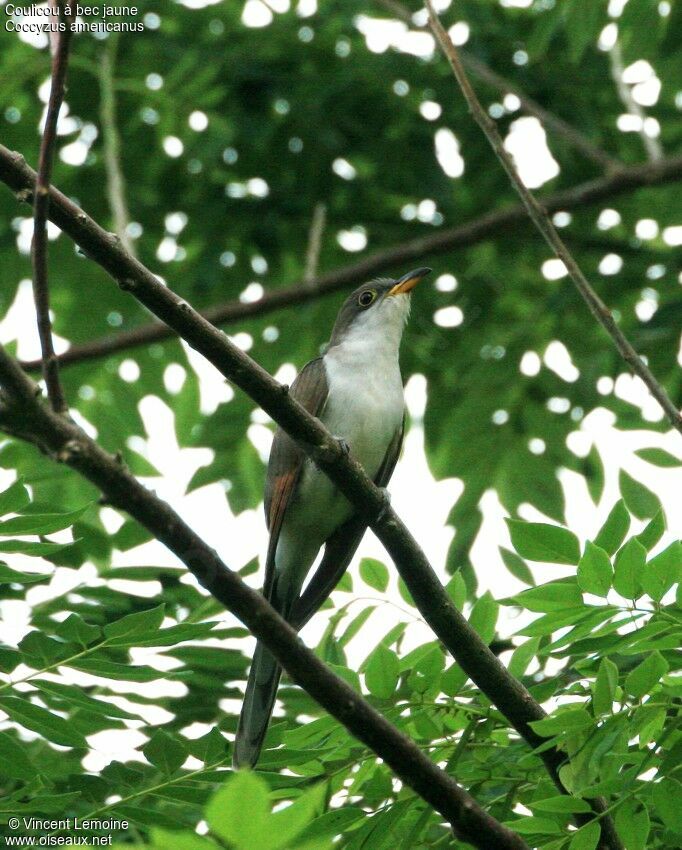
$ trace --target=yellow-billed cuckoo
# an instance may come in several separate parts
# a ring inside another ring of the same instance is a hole
[[[421,267],[396,280],[375,280],[356,289],[342,305],[324,355],[306,364],[290,388],[291,395],[343,442],[378,486],[385,487],[392,475],[402,444],[404,425],[404,397],[398,357],[402,333],[409,314],[411,290],[431,269]],[[286,433],[277,428],[270,455],[264,497],[266,521],[270,535],[263,594],[283,617],[298,629],[317,611],[344,573],[368,525],[325,474],[321,472]],[[260,642],[254,654],[235,742],[233,760],[235,767],[253,766],[257,762],[275,700],[281,669],[276,660]],[[304,581],[322,546],[326,548],[319,566],[301,595]]]

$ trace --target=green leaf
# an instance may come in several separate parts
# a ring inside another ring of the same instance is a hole
[[[157,468],[145,457],[138,452],[133,450],[128,447],[124,447],[122,451],[122,458],[131,473],[136,476],[147,477],[157,477],[161,475]]]
[[[101,631],[99,627],[85,622],[77,613],[72,613],[56,627],[56,634],[65,640],[86,647],[101,637]]]
[[[583,555],[578,565],[577,576],[578,584],[582,590],[596,595],[606,597],[611,587],[613,571],[609,557],[603,549],[588,541]]]
[[[627,800],[617,808],[615,815],[615,824],[618,834],[624,838],[627,850],[647,850],[650,827],[650,818],[646,807],[637,799]]]
[[[646,557],[646,550],[636,538],[631,538],[618,552],[615,560],[613,586],[620,595],[627,599],[636,599],[639,594],[641,584],[640,579],[645,567]]]
[[[530,816],[507,822],[505,825],[521,835],[525,835],[542,834],[551,835],[559,833],[561,829],[559,825],[556,821],[547,818],[531,817]]]
[[[682,783],[671,777],[664,777],[661,781],[654,784],[652,793],[654,805],[658,814],[665,825],[676,834],[682,835],[682,809],[680,805],[682,798]]]
[[[594,543],[605,551],[610,555],[613,555],[621,545],[630,527],[630,516],[622,499],[620,499],[615,504],[611,510],[604,524],[595,538]]]
[[[0,563],[0,584],[14,584],[25,585],[38,583],[48,581],[52,578],[53,572],[43,573],[33,573],[19,572],[12,569],[3,563]]]
[[[660,539],[666,528],[665,516],[662,511],[658,511],[645,528],[636,537],[648,552],[653,548]]]
[[[389,573],[388,569],[383,563],[371,558],[362,558],[360,565],[360,575],[365,584],[382,593],[386,591],[389,581]]]
[[[682,574],[682,543],[675,541],[647,563],[640,576],[642,588],[654,601],[659,602],[665,594],[675,583],[679,581]]]
[[[0,523],[0,535],[7,536],[30,534],[48,534],[68,528],[92,506],[88,504],[76,510],[66,513],[30,514],[11,518]]]
[[[569,44],[571,61],[576,64],[580,61],[588,45],[594,45],[600,30],[606,22],[601,5],[590,0],[565,0],[563,7],[567,38]]]
[[[580,549],[578,541],[574,534],[562,527],[548,524],[525,522],[518,520],[506,519],[514,547],[519,555],[530,560],[573,565],[578,563],[580,556]]]
[[[173,674],[166,671],[157,670],[148,666],[113,662],[96,655],[75,659],[70,662],[69,666],[96,676],[116,680],[143,682],[153,681],[170,678]]]
[[[354,670],[342,665],[327,662],[328,666],[338,675],[352,687],[356,692],[361,693],[360,679],[358,673]]]
[[[669,670],[669,665],[663,657],[658,651],[653,651],[635,668],[630,672],[626,678],[624,686],[626,691],[634,697],[638,699],[651,692],[660,679]]]
[[[635,454],[643,460],[651,464],[661,467],[678,467],[682,466],[682,460],[676,457],[665,450],[660,448],[644,448],[635,451]]]
[[[2,695],[0,699],[0,708],[8,714],[13,721],[37,733],[53,743],[68,747],[86,748],[87,744],[84,737],[74,729],[72,724],[55,714],[22,698]]]
[[[458,570],[448,582],[445,589],[457,609],[462,612],[467,596],[467,590],[465,581],[461,574]]]
[[[617,666],[607,658],[603,657],[600,662],[593,690],[593,705],[595,714],[611,714],[619,675]]]
[[[30,666],[37,668],[49,667],[56,662],[67,658],[73,654],[73,648],[61,642],[49,637],[42,632],[34,629],[26,635],[18,645],[25,662]]]
[[[5,490],[0,493],[0,517],[10,513],[16,513],[20,511],[30,503],[30,499],[28,491],[21,478],[19,478]]]
[[[365,672],[365,681],[368,689],[372,695],[382,699],[389,699],[395,691],[399,676],[399,662],[396,654],[391,650],[382,644],[379,644],[369,657]]]
[[[199,738],[186,741],[186,745],[193,756],[206,764],[213,764],[217,763],[224,758],[226,751],[226,740],[217,728],[213,727],[209,732]]]
[[[173,774],[182,766],[188,755],[186,748],[178,739],[159,729],[154,733],[152,737],[142,748],[142,752],[150,763],[169,776]]]
[[[26,744],[20,745],[11,734],[5,731],[0,731],[0,775],[21,779],[33,780],[36,776],[37,772],[36,767],[31,763],[26,751]]]
[[[210,800],[205,810],[205,815],[210,829],[217,837],[234,845],[239,850],[270,850],[271,844],[268,826],[269,812],[268,787],[262,779],[250,771],[239,771]]]
[[[582,596],[574,580],[567,581],[563,580],[548,583],[527,590],[509,599],[512,604],[517,604],[531,611],[538,612],[548,612],[559,611],[582,605]]]
[[[660,501],[656,495],[644,485],[628,474],[625,470],[621,470],[619,476],[619,485],[622,496],[630,512],[639,519],[648,519],[654,517],[658,511],[662,510]]]
[[[330,810],[313,820],[307,828],[300,834],[300,841],[304,842],[309,839],[325,837],[332,837],[344,833],[349,826],[367,818],[367,814],[363,809],[352,806],[343,806],[345,807]]]
[[[112,703],[90,697],[79,687],[41,679],[33,679],[32,683],[42,692],[51,696],[56,697],[68,703],[75,708],[83,709],[107,717],[126,719],[139,719],[136,715]]]
[[[21,654],[15,649],[0,644],[0,671],[7,673],[12,672],[18,665],[21,661]]]
[[[565,795],[560,795],[544,799],[530,802],[529,807],[535,810],[557,813],[588,813],[592,811],[591,807],[586,801],[579,798]]]
[[[41,542],[18,540],[15,539],[5,540],[0,539],[0,552],[9,554],[16,553],[37,557],[43,557],[51,555],[73,544],[72,542],[67,543]]]
[[[441,689],[447,696],[456,696],[464,685],[468,677],[458,664],[454,663],[445,670],[441,677]]]
[[[490,643],[495,634],[495,629],[497,621],[499,606],[488,590],[482,595],[475,602],[469,617],[469,623],[479,635],[486,644]]]
[[[536,656],[540,642],[540,638],[530,638],[514,650],[509,663],[508,669],[511,675],[518,678],[524,675],[532,659]]]
[[[149,531],[134,520],[130,519],[124,522],[111,538],[112,546],[116,549],[123,552],[127,551],[153,538]]]
[[[273,813],[269,821],[269,826],[268,830],[271,837],[270,850],[278,850],[282,848],[294,846],[297,838],[324,806],[325,788],[323,783],[319,783],[299,797],[285,808]]]
[[[595,850],[599,842],[601,834],[601,827],[599,821],[593,821],[580,828],[572,837],[569,846],[569,850]]]
[[[104,634],[109,645],[129,645],[134,644],[136,639],[151,634],[158,630],[163,620],[166,606],[162,604],[154,608],[128,615],[104,627]]]
[[[500,547],[500,553],[504,563],[507,568],[512,575],[524,583],[533,586],[535,582],[534,576],[525,561],[514,552],[503,547]]]
[[[339,647],[343,648],[356,636],[373,613],[378,606],[372,605],[362,609],[350,622],[343,633],[338,640]]]
[[[561,734],[567,732],[574,732],[586,729],[594,726],[594,720],[584,708],[570,708],[560,711],[547,718],[532,722],[529,724],[536,733],[544,737],[549,737]]]

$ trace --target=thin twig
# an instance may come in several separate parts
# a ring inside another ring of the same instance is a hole
[[[612,76],[620,99],[629,114],[639,119],[641,125],[638,131],[649,160],[653,162],[660,161],[663,157],[663,150],[659,140],[651,136],[647,133],[645,124],[647,116],[643,108],[635,99],[630,89],[623,79],[624,68],[620,43],[617,38],[610,50],[608,51]]]
[[[569,275],[594,317],[610,336],[616,348],[633,373],[642,380],[661,407],[675,429],[682,433],[682,415],[618,326],[612,314],[589,283],[558,233],[547,213],[522,181],[493,121],[489,117],[481,105],[468,79],[456,49],[433,9],[431,0],[425,0],[432,30],[450,65],[474,119],[481,128],[519,195],[528,214],[536,227],[557,256],[564,263]]]
[[[315,205],[309,231],[305,263],[304,278],[305,285],[311,288],[314,288],[318,272],[319,260],[323,235],[326,224],[326,205],[320,202]]]
[[[525,112],[538,118],[544,126],[563,138],[586,157],[608,172],[622,168],[622,162],[611,156],[596,145],[581,131],[541,105],[528,95],[515,83],[497,73],[479,59],[466,51],[460,51],[460,57],[463,65],[483,81],[503,95],[508,93],[515,94]],[[423,31],[429,31],[428,25],[420,26],[414,22],[412,14],[404,5],[396,0],[375,0],[381,5],[412,28]]]
[[[100,117],[102,129],[104,154],[104,162],[107,180],[107,193],[112,215],[114,230],[123,245],[132,256],[136,256],[135,245],[128,231],[130,220],[126,198],[125,182],[121,166],[121,147],[116,114],[116,101],[114,85],[116,54],[118,41],[116,33],[110,35],[103,49],[99,71],[100,97]]]
[[[56,141],[58,118],[64,95],[68,61],[68,54],[71,37],[70,20],[65,13],[61,0],[57,4],[59,23],[64,25],[64,30],[58,33],[52,60],[52,73],[51,86],[40,150],[34,202],[34,224],[32,246],[33,278],[33,290],[42,355],[42,369],[48,395],[53,409],[58,413],[62,413],[68,409],[59,376],[59,364],[54,349],[52,334],[48,272],[48,249],[47,228],[50,200],[50,185]]]
[[[201,315],[216,326],[267,314],[281,309],[315,300],[320,297],[355,286],[383,272],[459,248],[466,248],[498,235],[509,236],[513,229],[528,224],[528,215],[523,204],[515,204],[483,215],[467,223],[395,245],[317,277],[308,288],[303,281],[267,292],[260,300],[252,302],[228,301],[206,309]],[[640,164],[551,194],[541,200],[547,212],[578,209],[644,187],[661,185],[682,179],[682,155],[655,163]],[[121,278],[120,253],[110,235],[89,218],[85,212],[59,191],[51,188],[50,219],[72,237],[85,253],[102,266],[116,279]],[[58,358],[63,367],[174,337],[173,329],[157,321],[136,328],[72,347]],[[30,201],[35,185],[35,174],[21,156],[0,145],[0,180],[10,187],[21,201]],[[26,370],[40,369],[40,360],[23,363]],[[126,275],[133,274],[133,268],[127,267]]]
[[[457,836],[483,850],[493,847],[508,850],[529,850],[524,840],[484,811],[475,799],[442,770],[408,737],[394,726],[301,642],[295,630],[272,608],[263,595],[247,586],[183,520],[170,506],[140,484],[115,457],[107,453],[77,425],[45,408],[35,396],[35,385],[0,345],[0,382],[5,394],[5,407],[0,416],[0,427],[8,433],[33,443],[54,459],[70,466],[98,487],[112,504],[132,516],[180,559],[211,594],[248,626],[255,636],[267,646],[295,681],[356,737],[380,756],[403,781],[411,787],[451,824]],[[279,388],[279,399],[288,400]],[[267,375],[267,383],[277,384]],[[341,448],[333,444],[345,459]],[[259,368],[249,364],[248,370]]]

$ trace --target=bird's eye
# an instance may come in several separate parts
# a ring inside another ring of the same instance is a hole
[[[364,307],[368,307],[373,303],[376,298],[377,293],[373,290],[364,290],[358,297],[358,302],[359,306]]]

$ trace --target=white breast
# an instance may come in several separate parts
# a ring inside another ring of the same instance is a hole
[[[402,420],[404,405],[403,390],[396,352],[391,351],[387,346],[378,347],[367,341],[356,340],[331,349],[324,358],[329,390],[328,402],[321,417],[331,433],[347,442],[353,455],[362,465],[369,476],[373,478],[379,468],[391,441]]]
[[[367,312],[367,321],[356,322],[340,343],[329,349],[323,358],[328,386],[328,398],[320,417],[330,432],[348,443],[352,456],[359,461],[371,479],[376,475],[392,440],[402,421],[404,410],[403,389],[398,360],[398,350],[409,304],[405,297],[388,298],[381,310]],[[350,517],[353,508],[327,477],[310,460],[306,460],[298,488],[297,498],[287,511],[282,528],[276,556],[277,569],[290,575],[299,588],[318,550],[340,524]]]
[[[401,425],[404,409],[403,387],[398,363],[397,344],[392,346],[385,335],[349,335],[342,344],[330,349],[323,358],[328,384],[328,398],[320,417],[323,423],[333,435],[346,441],[352,455],[362,466],[371,479],[378,471],[396,431]],[[319,545],[351,514],[351,506],[326,476],[311,461],[307,459],[299,485],[298,498],[288,511],[284,524],[294,536],[317,536]]]

